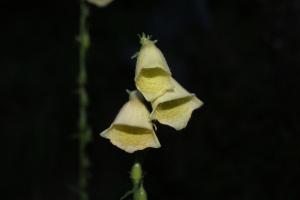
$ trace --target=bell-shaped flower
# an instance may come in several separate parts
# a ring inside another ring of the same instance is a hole
[[[203,102],[196,97],[195,94],[190,93],[181,86],[176,80],[172,79],[174,85],[174,89],[169,90],[163,95],[151,102],[153,110],[149,117],[150,119],[157,120],[161,123],[168,125],[178,130],[185,128],[190,118],[193,111],[203,105]]]
[[[130,93],[130,97],[128,102],[122,107],[114,121],[111,126],[100,134],[104,138],[110,139],[111,143],[124,150],[129,153],[131,153],[135,151],[144,149],[148,147],[159,148],[160,144],[156,136],[154,131],[152,121],[148,117],[150,113],[146,107],[142,102],[143,98],[142,94],[136,90]]]
[[[167,64],[165,58],[162,53],[155,45],[155,41],[150,41],[151,37],[144,34],[140,38],[140,42],[142,45],[140,52],[138,54],[136,69],[135,76],[135,82],[138,89],[144,96],[147,101],[151,101],[156,98],[164,94],[166,90],[171,89],[174,87],[171,80],[171,73]]]
[[[113,0],[87,0],[88,2],[95,5],[99,7],[104,7],[111,3]]]

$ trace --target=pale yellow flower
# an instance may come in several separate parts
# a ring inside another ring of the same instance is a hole
[[[158,120],[160,123],[168,125],[178,130],[185,128],[190,118],[193,111],[194,110],[202,106],[203,102],[196,97],[195,94],[190,93],[183,88],[175,79],[171,79],[174,85],[174,89],[169,90],[163,95],[151,102],[153,110],[149,117],[150,119],[154,120]]]
[[[124,150],[127,152],[131,153],[135,151],[144,149],[148,147],[158,148],[161,146],[157,138],[153,129],[152,121],[148,117],[150,113],[146,107],[142,102],[142,95],[139,91],[135,90],[130,93],[130,100],[122,107],[114,121],[111,126],[100,134],[104,138],[110,139],[111,143]]]
[[[171,73],[167,64],[165,58],[162,53],[155,45],[155,41],[151,41],[149,36],[146,37],[144,33],[140,39],[142,46],[140,51],[138,55],[135,76],[135,82],[138,89],[144,96],[147,101],[151,101],[156,98],[164,94],[166,90],[171,89],[174,87],[171,80]]]
[[[99,7],[104,7],[111,3],[113,0],[87,0],[87,2],[88,2],[95,5]]]

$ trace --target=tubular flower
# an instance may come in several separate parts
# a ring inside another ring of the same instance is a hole
[[[87,0],[88,2],[95,5],[99,7],[104,7],[111,3],[113,0]]]
[[[169,90],[163,95],[151,102],[153,110],[149,117],[151,119],[157,119],[160,123],[168,125],[178,130],[185,128],[190,118],[193,111],[194,110],[202,106],[203,102],[196,97],[195,94],[192,94],[185,90],[176,80],[172,79],[172,81],[175,87],[171,90]]]
[[[150,41],[151,37],[144,34],[140,38],[140,42],[142,45],[141,49],[138,55],[135,76],[135,82],[138,89],[144,96],[147,101],[151,101],[156,98],[164,94],[166,90],[171,89],[174,87],[171,80],[171,73],[168,66],[166,61],[162,53],[155,45],[155,41]]]
[[[148,147],[159,148],[160,144],[154,132],[151,120],[148,118],[149,112],[146,107],[142,102],[142,96],[139,91],[135,90],[130,93],[130,97],[128,102],[122,107],[114,121],[111,126],[100,134],[104,138],[110,139],[111,143],[124,150],[129,153],[131,153],[135,151],[144,149]]]

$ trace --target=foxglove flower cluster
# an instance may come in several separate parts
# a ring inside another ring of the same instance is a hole
[[[189,92],[185,89],[172,77],[171,72],[167,64],[166,60],[161,51],[157,48],[155,44],[158,41],[152,41],[150,36],[143,34],[140,38],[141,48],[137,55],[137,61],[135,75],[135,84],[138,90],[136,90],[130,93],[130,100],[122,108],[111,126],[100,134],[103,137],[110,139],[111,143],[124,150],[130,153],[150,147],[155,148],[159,148],[160,144],[153,129],[152,120],[156,120],[161,123],[172,127],[178,130],[185,128],[194,110],[202,106],[203,102],[197,98],[195,94]],[[142,102],[143,96],[152,106],[152,112],[150,113]]]

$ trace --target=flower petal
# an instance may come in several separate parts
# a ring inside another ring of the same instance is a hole
[[[157,119],[160,123],[168,125],[178,130],[185,128],[190,118],[193,111],[203,105],[203,102],[196,97],[195,94],[192,94],[187,91],[174,79],[172,79],[175,86],[174,89],[168,91],[163,95],[151,102],[153,110],[149,117],[151,119]]]

